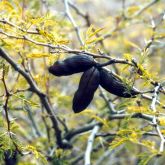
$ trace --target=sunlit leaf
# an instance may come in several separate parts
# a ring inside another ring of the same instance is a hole
[[[88,37],[90,38],[97,34],[105,28],[99,28],[95,30],[94,31],[94,32],[90,34],[89,35]]]
[[[28,53],[26,57],[29,58],[37,58],[50,57],[52,55],[48,53],[29,53],[29,55]]]
[[[103,39],[103,37],[99,37],[97,38],[93,38],[86,41],[86,44],[89,44],[94,43]]]

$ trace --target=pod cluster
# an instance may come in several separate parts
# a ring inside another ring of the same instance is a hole
[[[78,88],[74,95],[73,100],[73,104],[72,108],[75,113],[78,113],[86,109],[92,100],[94,96],[94,94],[100,84],[106,91],[118,96],[127,98],[134,97],[139,93],[138,91],[132,88],[128,89],[127,85],[119,78],[112,73],[107,70],[103,68],[99,67],[98,63],[91,57],[86,55],[77,55],[68,58],[62,61],[56,61],[53,65],[49,67],[49,72],[54,75],[57,76],[66,76],[71,75],[77,73],[84,72],[81,77]]]

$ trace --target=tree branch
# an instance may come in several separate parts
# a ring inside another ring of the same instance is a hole
[[[69,6],[68,2],[69,4],[68,0],[64,0],[65,7],[65,11],[67,16],[75,29],[75,30],[77,34],[78,39],[80,42],[82,47],[84,44],[81,37],[79,28],[73,18],[70,12],[69,7]]]
[[[153,120],[153,116],[148,115],[140,113],[134,113],[133,115],[127,114],[116,114],[109,116],[110,121],[111,120],[118,119],[124,119],[125,117],[138,118],[144,119],[148,121],[152,121]]]
[[[68,2],[69,6],[74,9],[76,13],[85,19],[86,19],[86,14],[85,14],[82,12],[80,10],[75,4],[69,1]]]
[[[3,63],[3,69],[2,73],[3,71],[2,76],[2,80],[5,90],[5,102],[3,106],[3,107],[5,111],[6,120],[7,124],[7,129],[9,133],[10,136],[10,122],[8,112],[8,103],[10,95],[10,94],[7,87],[5,79],[5,66]]]
[[[84,159],[85,161],[84,165],[91,165],[91,160],[90,162],[91,156],[91,154],[93,146],[94,139],[96,135],[99,130],[99,128],[100,128],[97,124],[93,129],[90,136],[89,135],[88,142],[86,150]]]
[[[165,139],[162,133],[161,134],[161,130],[157,122],[157,118],[156,115],[155,115],[152,121],[154,126],[155,126],[155,128],[160,138],[161,142],[160,141],[160,146],[159,150],[160,154],[162,154],[164,150]],[[158,111],[156,109],[156,103],[159,92],[159,88],[162,86],[159,84],[155,87],[153,97],[152,96],[152,101],[150,107],[153,112],[154,112]]]
[[[154,5],[155,4],[161,0],[154,0],[144,6],[141,10],[139,10],[136,14],[131,17],[132,18],[136,17],[140,15],[146,10],[150,7]]]
[[[97,125],[102,125],[102,124],[98,122],[96,123],[92,123],[79,128],[72,130],[71,130],[64,136],[64,140],[65,139],[69,141],[70,140],[75,136],[84,132],[90,131],[90,130],[94,128],[92,127],[95,127]]]

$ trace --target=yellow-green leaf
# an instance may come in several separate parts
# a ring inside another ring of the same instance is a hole
[[[89,44],[94,43],[103,39],[103,37],[100,37],[96,38],[90,39],[85,42],[85,44]]]
[[[86,34],[88,37],[90,35],[94,27],[93,25],[89,25],[91,26],[87,29]]]
[[[31,54],[27,54],[27,58],[37,58],[50,57],[52,55],[48,53],[29,53]]]
[[[87,37],[91,38],[92,37],[104,29],[105,28],[99,28],[97,29]]]

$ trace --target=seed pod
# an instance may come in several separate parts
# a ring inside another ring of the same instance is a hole
[[[67,66],[65,65],[63,61],[56,61],[53,65],[48,68],[49,72],[54,75],[56,76],[60,76],[67,75],[69,74],[69,70]]]
[[[85,55],[75,55],[77,56],[73,56],[64,60],[65,61],[56,61],[53,65],[49,67],[49,72],[56,76],[65,76],[70,75],[76,73],[83,72],[90,68],[91,68],[91,67],[96,65],[96,63],[92,57]]]
[[[78,113],[82,111],[89,105],[93,98],[95,92],[99,85],[100,79],[100,74],[97,68],[93,67],[83,73],[82,77],[81,77],[78,89],[75,94],[73,100],[73,111],[76,113]]]
[[[126,84],[125,85],[123,81],[122,83],[122,80],[110,72],[105,69],[101,68],[103,69],[100,69],[100,84],[104,89],[113,94],[118,96],[127,98],[134,97],[136,97],[134,96],[140,93],[134,89],[129,89]]]

